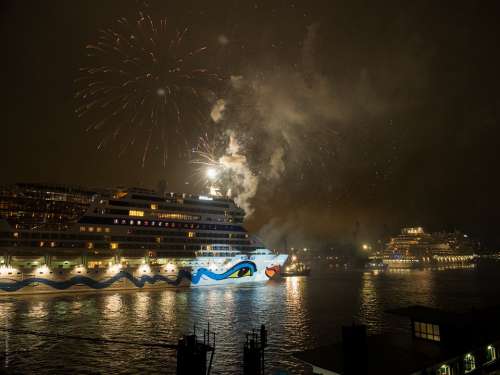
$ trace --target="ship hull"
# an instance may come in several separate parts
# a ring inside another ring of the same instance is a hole
[[[3,269],[0,273],[0,295],[13,295],[74,292],[130,290],[155,289],[212,286],[247,283],[252,282],[265,282],[274,276],[286,260],[286,255],[268,256],[237,257],[233,259],[223,258],[211,258],[209,262],[204,260],[196,259],[186,267],[168,270],[160,266],[118,267],[86,269],[82,267],[70,270],[51,270],[47,268],[33,272],[23,272],[13,269]]]

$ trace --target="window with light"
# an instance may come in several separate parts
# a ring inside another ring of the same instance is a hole
[[[496,350],[494,346],[490,345],[487,347],[486,356],[486,361],[488,362],[496,360]]]
[[[471,371],[475,370],[476,366],[475,365],[475,359],[473,355],[469,353],[465,355],[464,360],[464,369],[465,373],[471,372]]]
[[[449,366],[445,364],[443,365],[437,369],[436,374],[437,375],[451,375],[451,371],[450,366]]]
[[[438,325],[420,322],[414,322],[414,333],[415,337],[422,338],[434,341],[440,341],[440,330]]]

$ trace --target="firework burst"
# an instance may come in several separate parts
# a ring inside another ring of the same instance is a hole
[[[228,172],[224,165],[220,160],[223,154],[224,146],[214,137],[210,137],[206,132],[203,136],[199,137],[197,146],[192,151],[192,156],[190,163],[196,166],[195,171],[196,178],[198,182],[209,188],[211,193],[216,193],[225,189],[228,178]]]
[[[166,19],[156,20],[150,15],[141,10],[135,20],[131,21],[124,17],[117,20],[113,27],[101,30],[97,42],[86,46],[87,54],[90,62],[88,66],[80,69],[81,76],[76,80],[77,90],[75,95],[78,105],[75,112],[80,117],[85,117],[89,124],[86,131],[102,131],[103,137],[96,148],[101,149],[108,141],[116,141],[121,145],[119,155],[124,154],[129,147],[136,145],[142,147],[142,163],[143,167],[151,150],[161,150],[164,166],[167,160],[169,147],[180,144],[179,139],[183,140],[183,149],[198,136],[207,117],[209,102],[215,98],[215,94],[211,87],[222,78],[200,65],[201,56],[207,47],[202,47],[192,50],[184,48],[184,43],[188,29],[171,32]]]

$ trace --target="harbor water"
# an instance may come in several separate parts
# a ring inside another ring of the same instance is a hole
[[[0,323],[2,328],[122,340],[128,341],[132,345],[95,343],[16,334],[0,330],[3,367],[7,372],[29,374],[79,373],[94,374],[175,373],[175,353],[168,349],[144,347],[139,343],[176,342],[180,335],[191,332],[195,323],[199,334],[208,322],[216,334],[216,347],[212,374],[241,374],[243,345],[246,332],[265,324],[269,332],[269,346],[266,350],[266,373],[271,374],[280,369],[285,370],[292,374],[310,374],[309,369],[291,356],[293,352],[338,341],[341,326],[355,322],[367,324],[369,333],[402,331],[409,329],[406,321],[385,313],[387,309],[416,304],[435,307],[463,309],[500,303],[500,264],[452,269],[381,271],[349,270],[338,268],[314,272],[310,277],[294,277],[262,283],[182,289],[39,295],[0,298]]]

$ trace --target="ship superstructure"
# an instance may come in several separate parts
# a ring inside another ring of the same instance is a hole
[[[172,193],[160,194],[152,190],[134,188],[128,189],[88,189],[53,185],[31,184],[18,184],[0,190],[0,264],[0,292],[40,292],[56,290],[67,290],[199,285],[266,280],[279,272],[279,267],[286,261],[286,256],[273,254],[257,239],[249,236],[243,225],[244,213],[230,198]]]

